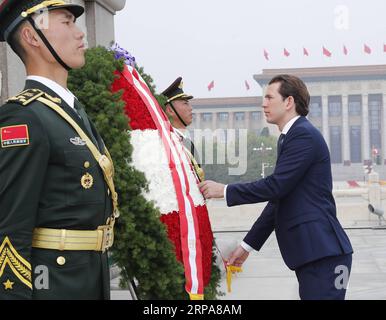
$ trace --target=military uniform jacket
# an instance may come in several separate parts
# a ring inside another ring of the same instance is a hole
[[[205,174],[202,168],[200,159],[199,154],[193,143],[193,141],[178,129],[174,127],[174,131],[179,138],[183,145],[192,165],[192,168],[196,174],[196,176],[199,180],[200,182],[204,181],[205,177]]]
[[[0,299],[108,299],[110,291],[107,253],[92,251],[65,251],[31,248],[33,229],[37,227],[60,229],[93,230],[104,224],[112,212],[112,204],[107,185],[104,180],[103,173],[86,145],[73,128],[57,113],[38,101],[34,101],[25,106],[11,101],[0,107],[0,127],[1,133],[0,164]],[[39,82],[27,80],[25,89],[39,89],[58,99],[57,94]],[[60,105],[91,138],[81,118],[62,100]],[[81,182],[82,177],[87,173],[93,177],[93,185],[86,189]],[[101,153],[104,148],[102,140],[91,123],[93,133]]]

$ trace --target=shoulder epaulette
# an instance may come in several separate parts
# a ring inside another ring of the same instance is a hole
[[[39,89],[28,89],[24,91],[15,96],[8,99],[7,102],[12,102],[20,104],[23,106],[27,106],[28,105],[32,102],[36,100],[40,97],[43,96],[56,103],[60,103],[62,99],[53,97]]]

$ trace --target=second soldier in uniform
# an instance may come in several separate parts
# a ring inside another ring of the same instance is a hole
[[[201,167],[199,154],[192,141],[189,136],[189,132],[187,128],[192,122],[193,118],[192,109],[190,102],[193,96],[185,94],[183,90],[183,84],[182,77],[178,77],[169,87],[161,93],[167,98],[164,109],[166,113],[170,118],[174,130],[181,140],[190,159],[200,181],[204,181],[204,172]]]
[[[112,245],[114,221],[118,215],[117,198],[112,180],[113,171],[112,162],[101,138],[94,126],[89,120],[81,104],[67,88],[68,71],[73,68],[81,68],[85,62],[84,34],[76,25],[76,20],[84,11],[83,7],[61,1],[9,1],[0,1],[0,40],[7,42],[23,61],[27,75],[25,91],[7,101],[0,109],[0,300],[7,299],[109,299],[110,292],[107,250]],[[45,19],[47,23],[42,29],[37,22]]]

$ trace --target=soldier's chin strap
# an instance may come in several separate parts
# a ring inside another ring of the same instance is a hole
[[[28,20],[34,29],[38,34],[46,46],[53,56],[57,61],[65,70],[70,71],[71,69],[59,56],[51,45],[47,39],[44,35],[42,31],[36,26],[35,21],[31,18],[33,17],[27,17]]]
[[[185,127],[187,127],[187,125],[179,114],[176,110],[174,106],[171,101],[169,103],[171,107],[177,116],[178,118]]]

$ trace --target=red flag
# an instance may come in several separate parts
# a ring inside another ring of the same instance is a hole
[[[283,55],[287,57],[290,56],[290,52],[286,50],[288,49],[284,48],[283,54],[285,54]]]
[[[331,55],[332,55],[330,51],[323,46],[323,55],[328,56],[326,57],[331,57]]]
[[[212,80],[207,87],[209,92],[210,91],[214,88],[214,80]]]
[[[303,53],[305,56],[309,56],[308,50],[307,49],[303,47]]]
[[[384,44],[383,49],[384,52],[386,52],[386,44]]]
[[[250,89],[249,82],[248,84],[247,80],[245,80],[245,84],[246,90],[249,90]]]
[[[364,45],[364,52],[368,54],[371,54],[372,51],[370,47],[365,44]]]
[[[269,60],[269,55],[267,51],[266,50],[265,48],[264,50],[264,56],[266,60]]]
[[[347,55],[348,53],[348,51],[345,45],[343,47],[343,51],[344,55]]]
[[[16,125],[0,128],[1,147],[4,148],[16,146],[29,145],[29,133],[27,124],[23,124],[21,125]]]

